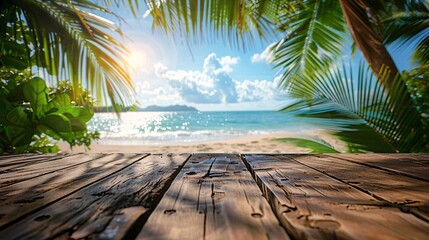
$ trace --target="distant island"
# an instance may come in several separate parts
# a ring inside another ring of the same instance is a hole
[[[152,105],[150,106],[146,106],[148,107],[138,109],[137,111],[141,111],[160,112],[169,112],[186,111],[199,111],[195,108],[190,106],[182,105],[178,105],[162,106]]]
[[[194,111],[199,111],[199,110],[193,107],[184,105],[175,105],[165,106],[151,105],[143,108],[133,107],[127,107],[121,111],[126,112],[132,111],[135,112],[173,112]],[[93,110],[96,112],[112,112],[114,111],[112,107],[100,107]]]

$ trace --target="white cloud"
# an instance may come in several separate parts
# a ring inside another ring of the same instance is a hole
[[[252,64],[253,63],[262,62],[271,63],[273,59],[273,55],[271,53],[270,48],[276,43],[272,43],[265,48],[263,52],[254,54],[251,59]]]
[[[248,80],[245,80],[241,82],[236,81],[236,87],[238,94],[238,101],[241,102],[255,102],[265,100],[269,100],[273,98],[276,93],[276,89],[273,83],[273,82],[265,80],[256,80],[252,81]]]
[[[215,53],[210,53],[204,61],[202,71],[169,70],[166,66],[160,63],[155,64],[154,69],[156,77],[162,80],[167,80],[168,88],[171,95],[178,96],[186,102],[197,104],[224,104],[244,102],[254,102],[276,99],[278,95],[276,87],[272,81],[264,80],[245,80],[243,81],[233,80],[229,74],[233,71],[233,65],[238,64],[239,58],[227,56],[218,58]]]
[[[216,54],[213,53],[208,55],[204,61],[203,70],[202,72],[198,71],[170,70],[161,64],[155,65],[156,76],[169,80],[169,85],[178,92],[185,101],[193,103],[232,103],[237,102],[237,95],[234,81],[232,79],[228,74],[232,70],[231,65],[238,63],[238,58],[226,57],[221,59],[217,58]]]
[[[166,66],[161,63],[156,63],[154,66],[154,71],[156,76],[158,77],[162,77],[163,75],[163,74],[167,73],[168,69]]]
[[[220,57],[219,62],[222,67],[222,70],[227,73],[229,73],[233,71],[232,66],[233,65],[237,64],[239,60],[239,57],[234,57],[226,56],[221,58]]]

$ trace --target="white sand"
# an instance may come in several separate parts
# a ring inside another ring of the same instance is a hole
[[[318,131],[319,132],[305,133],[288,133],[286,132],[267,135],[251,136],[229,139],[225,139],[212,141],[183,143],[176,143],[153,145],[116,145],[92,144],[91,149],[87,150],[83,147],[77,147],[70,149],[66,143],[59,143],[62,152],[77,153],[81,152],[98,153],[113,153],[117,152],[126,153],[304,153],[309,152],[310,149],[300,148],[288,143],[274,140],[274,139],[287,137],[292,138],[323,139],[336,149],[341,151],[344,147],[339,140],[325,133]]]

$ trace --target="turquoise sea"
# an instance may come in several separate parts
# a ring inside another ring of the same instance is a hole
[[[308,131],[315,127],[311,125],[302,118],[298,118],[284,112],[268,111],[239,111],[235,112],[230,111],[226,112],[131,112],[121,113],[121,118],[119,121],[114,113],[96,113],[94,117],[88,124],[89,130],[98,130],[101,134],[100,144],[117,144],[138,145],[143,144],[147,145],[163,143],[177,143],[194,142],[242,137],[244,136],[261,135],[279,132],[293,132]]]

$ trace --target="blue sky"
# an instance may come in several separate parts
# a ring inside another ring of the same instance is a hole
[[[268,55],[264,51],[269,44],[280,39],[269,39],[263,42],[257,40],[253,46],[248,48],[244,51],[228,46],[227,42],[220,40],[209,43],[188,44],[183,40],[175,40],[159,31],[152,32],[151,17],[143,18],[144,10],[137,19],[127,11],[120,9],[115,12],[127,21],[120,27],[130,39],[125,42],[131,53],[129,60],[134,69],[133,78],[137,93],[138,106],[161,105],[183,104],[195,107],[203,111],[250,110],[276,110],[285,105],[288,100],[284,92],[279,91],[276,87],[276,76],[277,70],[272,68],[266,61]],[[409,57],[411,50],[407,48],[399,48],[395,46],[391,51],[395,59],[399,59],[398,66],[401,70],[409,67]],[[355,61],[359,62],[361,58],[358,53]]]

